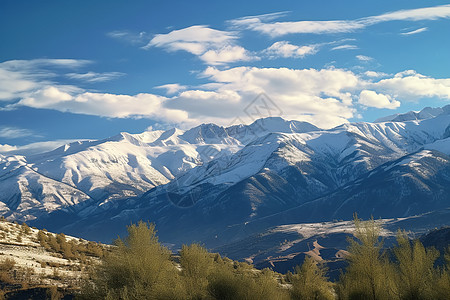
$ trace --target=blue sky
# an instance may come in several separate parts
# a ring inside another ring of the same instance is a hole
[[[450,5],[448,1],[186,1],[37,1],[5,0],[0,3],[0,141],[0,153],[7,154],[42,151],[76,139],[92,139],[105,138],[123,131],[134,133],[141,132],[148,128],[187,127],[206,122],[214,122],[221,125],[253,121],[244,111],[263,92],[277,107],[276,114],[288,119],[306,120],[326,129],[346,122],[369,121],[390,114],[446,105],[450,98]]]

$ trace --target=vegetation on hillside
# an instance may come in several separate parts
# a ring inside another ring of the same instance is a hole
[[[0,299],[61,299],[62,293],[73,294],[75,290],[79,290],[82,276],[89,269],[92,264],[100,263],[100,258],[109,250],[110,246],[71,237],[67,237],[62,233],[56,234],[30,227],[25,223],[10,222],[0,217]]]
[[[296,268],[294,273],[282,275],[268,269],[257,270],[247,263],[233,261],[218,254],[212,254],[198,244],[184,245],[179,253],[179,259],[174,259],[169,250],[158,242],[154,225],[141,222],[128,228],[128,237],[116,241],[116,247],[94,270],[82,290],[80,299],[278,299],[434,299],[450,299],[450,254],[446,255],[447,263],[446,267],[435,267],[434,263],[439,255],[435,249],[427,249],[417,240],[411,242],[405,233],[399,231],[397,238],[398,244],[390,253],[383,250],[383,242],[380,236],[380,228],[374,220],[364,221],[355,218],[355,239],[349,239],[348,257],[349,265],[338,282],[332,283],[325,276],[325,269],[311,258],[305,259],[303,265]]]
[[[294,272],[283,275],[268,269],[258,270],[248,263],[234,261],[215,253],[211,253],[199,244],[183,245],[178,254],[174,255],[158,241],[154,225],[141,222],[128,226],[128,236],[115,241],[114,246],[106,248],[102,245],[47,232],[43,230],[31,229],[25,224],[4,227],[4,234],[10,235],[14,229],[25,243],[32,241],[53,255],[75,262],[87,261],[83,268],[84,280],[77,286],[73,286],[70,293],[77,292],[80,299],[244,299],[252,300],[263,299],[331,299],[450,299],[450,249],[443,256],[446,262],[444,266],[435,264],[441,254],[433,248],[425,248],[419,240],[410,240],[405,232],[399,231],[397,235],[397,245],[390,249],[384,249],[380,226],[375,220],[362,221],[355,217],[355,231],[353,239],[349,239],[348,254],[348,266],[337,282],[331,282],[326,276],[326,269],[311,257],[307,257],[301,266],[297,266]],[[34,278],[39,278],[40,274],[33,274],[33,269],[20,267],[12,258],[0,260],[0,281],[3,288],[8,287],[5,296],[0,288],[0,299],[11,296],[32,298],[36,295],[44,295],[42,299],[59,299],[63,296],[61,287],[42,284],[31,284]],[[55,266],[52,278],[64,282],[64,276]],[[15,247],[19,242],[16,238],[11,245]]]

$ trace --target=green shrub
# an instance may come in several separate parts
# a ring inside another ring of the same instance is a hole
[[[437,281],[438,274],[434,268],[434,263],[439,256],[439,252],[434,249],[426,249],[419,240],[411,242],[405,233],[398,231],[397,238],[398,246],[394,248],[394,252],[396,259],[396,267],[398,274],[398,278],[397,282],[398,286],[398,292],[401,299],[433,299],[433,286]]]
[[[182,271],[183,286],[189,299],[204,299],[207,295],[208,277],[214,267],[214,257],[204,248],[197,244],[193,244],[189,246],[183,245],[180,254],[180,263]]]
[[[332,284],[327,279],[325,275],[325,269],[319,266],[312,258],[306,257],[301,267],[297,266],[295,270],[295,273],[288,277],[292,285],[291,292],[292,299],[318,300],[321,299],[334,299]]]
[[[96,268],[94,273],[92,285],[88,284],[87,288],[83,289],[83,297],[87,299],[178,299],[177,295],[183,291],[181,287],[181,282],[178,278],[178,271],[170,259],[170,251],[159,243],[157,238],[155,229],[153,224],[148,224],[140,222],[136,225],[132,225],[128,227],[128,236],[123,240],[119,239],[115,241],[116,248],[107,256],[103,259],[103,263]]]
[[[378,299],[382,300],[395,298],[395,293],[396,289],[392,286],[395,282],[392,276],[391,268],[388,260],[381,251],[383,242],[380,238],[381,227],[372,219],[364,222],[355,217],[354,221],[355,225],[355,234],[356,239],[349,239],[349,245],[348,250],[349,254],[348,258],[349,264],[344,275],[342,277],[338,288],[341,299],[369,299],[374,300]]]

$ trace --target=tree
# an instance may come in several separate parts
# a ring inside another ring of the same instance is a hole
[[[324,269],[318,265],[318,263],[308,256],[305,259],[301,267],[297,266],[294,273],[288,277],[292,285],[291,294],[292,299],[316,300],[323,299],[334,299],[334,295],[332,289],[332,285],[326,278]]]
[[[349,239],[349,245],[348,250],[349,254],[348,259],[349,264],[344,275],[342,275],[339,291],[341,298],[346,299],[370,299],[374,300],[381,299],[391,299],[395,297],[395,286],[393,286],[392,270],[388,260],[381,251],[384,242],[380,238],[381,227],[372,219],[362,222],[355,214],[354,222],[355,226],[355,231],[354,235],[356,239]]]
[[[436,279],[436,283],[433,287],[433,293],[434,299],[440,299],[444,300],[450,299],[450,248],[449,246],[444,255],[445,261],[446,261],[446,265],[438,270],[438,278]]]
[[[96,268],[93,275],[93,284],[86,287],[81,295],[87,299],[179,299],[178,295],[182,295],[183,291],[178,276],[178,271],[170,259],[171,252],[158,242],[154,225],[145,223],[141,221],[136,225],[132,225],[128,227],[128,236],[123,240],[119,238],[115,241],[115,249],[107,256],[103,259],[103,263]]]
[[[437,283],[438,275],[434,267],[434,263],[439,256],[439,252],[433,248],[425,249],[422,243],[418,240],[411,242],[405,232],[398,231],[397,238],[398,246],[394,248],[398,273],[398,292],[401,299],[434,299],[433,292],[433,286]]]
[[[286,291],[281,288],[275,277],[275,273],[266,268],[262,271],[257,271],[247,264],[241,264],[237,263],[231,264],[224,260],[222,264],[217,264],[210,276],[208,278],[208,292],[212,299],[223,300],[231,300],[238,299],[253,300],[266,299],[277,300],[288,299],[288,295]]]
[[[208,276],[209,276],[214,267],[214,257],[204,248],[197,244],[193,244],[189,246],[183,245],[180,254],[180,262],[182,271],[181,276],[182,274],[185,289],[189,299],[204,299],[207,295]]]

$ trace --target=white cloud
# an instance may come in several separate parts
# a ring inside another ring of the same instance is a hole
[[[424,28],[421,28],[411,31],[401,33],[401,35],[412,35],[427,31],[429,29],[426,27],[422,27]]]
[[[234,117],[241,103],[242,97],[238,92],[225,89],[224,90],[214,91],[193,90],[185,91],[178,96],[165,103],[165,107],[184,111],[188,113],[190,121],[195,123],[203,123],[205,119],[215,120],[216,119],[221,119],[229,121],[229,118]]]
[[[166,34],[158,34],[153,37],[147,45],[142,48],[147,49],[154,47],[163,48],[170,52],[175,51],[186,51],[197,56],[206,63],[213,65],[223,64],[238,61],[247,61],[255,58],[245,49],[234,44],[237,37],[235,32],[224,31],[212,29],[206,26],[201,25],[197,25],[178,30],[174,30]]]
[[[33,59],[31,60],[14,60],[6,61],[0,64],[0,68],[5,69],[12,71],[21,71],[25,70],[41,68],[50,67],[54,67],[73,68],[71,69],[82,67],[92,63],[93,62],[89,60],[67,59]]]
[[[291,12],[289,11],[283,11],[285,12],[280,12],[264,14],[251,16],[242,17],[237,19],[230,20],[226,21],[232,26],[234,26],[248,22],[250,23],[254,22],[255,19],[260,21],[264,21],[265,22],[270,21],[286,16]]]
[[[108,81],[116,79],[125,75],[124,73],[118,72],[108,72],[100,73],[92,72],[89,72],[85,73],[69,73],[65,75],[69,78],[93,83],[97,82],[101,82]]]
[[[238,67],[225,70],[210,67],[205,70],[204,75],[215,83],[213,91],[194,90],[184,92],[164,104],[170,108],[183,110],[187,112],[190,118],[205,122],[205,120],[219,122],[223,125],[227,125],[237,117],[246,117],[245,111],[252,102],[261,93],[265,93],[279,109],[279,114],[288,119],[313,120],[316,125],[323,127],[331,127],[341,124],[353,116],[353,112],[351,94],[347,91],[355,89],[358,82],[357,76],[350,71],[330,69],[318,70],[312,69],[264,68]],[[260,117],[268,116],[263,113]]]
[[[402,72],[398,73],[392,78],[387,78],[373,84],[373,87],[386,92],[404,100],[409,101],[415,101],[420,98],[429,97],[435,97],[443,99],[450,99],[450,78],[438,79],[432,78],[419,74],[412,70]]]
[[[236,34],[232,32],[217,30],[201,25],[197,25],[178,30],[174,30],[167,34],[158,34],[143,48],[158,47],[166,48],[171,51],[185,50],[197,55],[206,52],[207,48],[212,48],[218,45],[222,46],[226,45],[237,38]]]
[[[359,49],[356,45],[346,44],[342,45],[340,45],[332,48],[331,50],[354,50]]]
[[[343,33],[352,32],[366,27],[372,25],[383,22],[400,20],[405,21],[437,20],[438,19],[450,18],[450,5],[442,5],[433,7],[394,11],[380,15],[353,20],[310,21],[273,22],[271,22],[274,18],[283,16],[283,14],[273,16],[269,19],[261,16],[245,17],[229,21],[230,24],[236,28],[245,29],[256,31],[273,37],[277,37],[289,34],[322,34]]]
[[[238,28],[243,28],[266,34],[272,37],[277,37],[289,34],[303,34],[312,33],[316,34],[343,33],[351,32],[365,27],[363,23],[348,21],[308,21],[286,22],[263,23],[263,20],[257,16],[252,18],[243,18],[229,21],[231,25]]]
[[[174,83],[156,87],[167,90],[168,97],[145,93],[134,95],[121,95],[87,91],[81,88],[53,83],[45,77],[39,77],[40,70],[24,71],[15,64],[18,69],[13,71],[0,67],[1,71],[12,76],[13,80],[8,82],[14,86],[12,93],[20,96],[20,100],[5,107],[11,109],[21,106],[58,110],[58,111],[117,118],[142,117],[151,118],[162,123],[180,123],[192,125],[207,122],[213,122],[228,126],[237,117],[248,117],[246,110],[261,93],[267,95],[276,107],[276,113],[288,119],[295,119],[309,121],[320,127],[327,128],[341,124],[358,115],[354,103],[357,98],[360,105],[382,108],[397,108],[401,101],[413,101],[421,98],[432,97],[443,99],[450,99],[450,79],[436,79],[419,74],[413,70],[407,70],[394,75],[371,71],[359,74],[348,70],[333,68],[317,70],[312,69],[239,67],[229,68],[207,67],[200,75],[206,82],[196,87],[189,87]],[[302,55],[300,46],[291,45],[286,42],[273,47],[282,55]],[[224,53],[222,57],[212,57],[211,61],[229,61]],[[0,91],[5,91],[6,86],[0,80]],[[11,130],[5,131],[3,135],[12,135]],[[259,117],[269,116],[264,114]]]
[[[12,106],[25,106],[39,108],[54,109],[58,111],[119,118],[134,117],[149,117],[170,122],[175,121],[181,121],[187,117],[186,113],[181,111],[166,109],[161,104],[168,99],[166,97],[143,93],[132,96],[101,93],[95,93],[85,92],[73,95],[61,90],[57,87],[51,86],[42,89],[31,94]]]
[[[416,94],[415,99],[432,96],[443,99],[450,98],[450,79],[439,79],[429,78],[410,70],[393,75],[372,71],[360,74],[356,74],[344,69],[302,69],[239,67],[222,70],[209,66],[202,74],[212,82],[200,87],[209,89],[186,90],[178,96],[166,101],[163,105],[171,109],[185,111],[189,116],[185,121],[196,124],[203,122],[213,122],[225,125],[229,124],[237,117],[246,120],[249,116],[245,114],[249,106],[255,105],[263,113],[255,117],[264,117],[264,105],[250,104],[262,93],[266,94],[279,109],[278,114],[288,119],[294,119],[308,121],[320,127],[327,128],[344,123],[349,119],[358,116],[353,100],[356,99],[360,105],[368,107],[394,109],[399,107],[402,101],[410,101],[414,99],[411,95]]]
[[[242,47],[238,46],[233,46],[229,45],[218,49],[212,49],[207,51],[199,57],[203,60],[203,61],[210,65],[219,65],[233,62],[238,61],[246,61],[258,59],[256,57],[249,55],[248,51]]]
[[[442,5],[438,6],[424,8],[401,10],[387,13],[377,16],[369,17],[364,20],[368,23],[376,23],[390,21],[395,21],[404,20],[411,21],[434,20],[446,18],[450,18],[450,5]]]
[[[28,93],[40,88],[43,86],[52,84],[51,79],[56,76],[52,70],[55,68],[77,69],[91,63],[91,61],[86,60],[64,59],[34,59],[32,60],[13,60],[0,63],[0,100],[9,101],[23,97]]]
[[[359,100],[358,102],[363,105],[369,107],[381,108],[394,109],[398,108],[400,106],[400,102],[392,98],[391,96],[377,93],[375,91],[367,90],[362,90],[359,96]]]
[[[356,58],[361,61],[365,62],[373,60],[373,58],[368,56],[361,55],[357,55]]]
[[[165,89],[167,94],[172,95],[172,94],[176,94],[177,92],[185,90],[188,87],[178,84],[179,83],[175,83],[173,84],[167,84],[155,87],[155,88],[160,89]]]
[[[374,78],[385,77],[389,75],[387,74],[382,72],[368,71],[367,71],[363,74],[367,76],[367,77]]]
[[[293,45],[286,41],[280,41],[273,44],[264,51],[265,54],[272,58],[276,58],[280,57],[287,58],[291,57],[294,58],[302,58],[308,55],[312,55],[318,52],[319,45],[309,45],[301,46]]]
[[[0,138],[18,138],[25,137],[33,135],[33,132],[30,130],[21,128],[13,127],[0,127]]]
[[[2,68],[0,63],[0,100],[8,101],[19,97],[25,92],[37,87],[38,86],[37,82],[25,74],[7,70]]]

